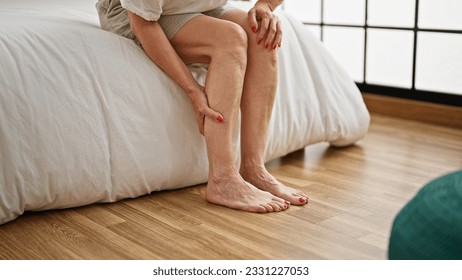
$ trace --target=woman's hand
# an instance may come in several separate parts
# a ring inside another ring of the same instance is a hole
[[[274,49],[281,46],[282,39],[282,35],[281,24],[279,19],[273,12],[273,7],[270,6],[270,4],[264,1],[258,1],[252,9],[248,12],[248,16],[249,22],[253,32],[256,33],[258,32],[257,39],[258,44],[264,42],[263,46],[268,49],[270,47]]]
[[[195,113],[195,117],[201,134],[204,135],[204,128],[205,118],[208,117],[214,121],[220,123],[224,122],[223,116],[209,107],[207,96],[205,92],[205,88],[199,85],[198,84],[198,88],[194,93],[189,94]]]

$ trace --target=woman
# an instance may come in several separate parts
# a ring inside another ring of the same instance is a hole
[[[183,89],[192,103],[200,133],[205,136],[209,161],[209,176],[206,191],[206,201],[232,208],[253,212],[279,212],[287,209],[290,204],[301,205],[308,203],[308,197],[302,192],[283,185],[268,173],[264,165],[264,155],[267,131],[277,88],[277,50],[281,45],[282,33],[279,19],[273,14],[273,10],[281,4],[282,0],[259,0],[248,13],[229,6],[226,0],[99,0],[97,7],[100,17],[102,28],[135,40],[144,50],[151,60],[155,63]],[[236,166],[232,148],[232,139],[233,131],[236,127],[239,108],[241,109],[241,165],[239,171]],[[209,64],[205,87],[197,84],[186,65],[192,63],[202,63]]]

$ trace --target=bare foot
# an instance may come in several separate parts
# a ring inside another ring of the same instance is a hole
[[[307,204],[309,200],[308,196],[301,191],[284,185],[275,178],[263,167],[255,167],[251,168],[241,168],[240,175],[247,181],[254,185],[261,190],[268,192],[278,197],[288,201],[294,205],[302,205]]]
[[[229,207],[230,208],[253,212],[265,213],[270,212],[278,212],[286,210],[290,204],[289,202],[275,196],[268,192],[263,191],[244,181],[239,175],[235,175],[226,178],[214,179],[209,178],[209,181],[207,185],[205,194],[206,200],[212,203]]]

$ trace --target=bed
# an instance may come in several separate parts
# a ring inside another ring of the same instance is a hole
[[[100,29],[94,0],[1,0],[0,8],[0,224],[12,221],[26,211],[66,208],[136,197],[156,191],[180,188],[206,182],[208,170],[207,158],[204,139],[198,132],[191,106],[186,96],[176,84],[154,65],[134,42]],[[284,35],[284,42],[280,51],[280,78],[277,97],[270,125],[266,154],[267,161],[319,142],[328,142],[336,146],[351,145],[366,135],[370,118],[359,91],[352,80],[311,33],[299,22],[288,14],[280,13]],[[197,80],[203,83],[208,68],[204,65],[191,65],[190,69]],[[239,137],[238,132],[233,140],[238,164]]]

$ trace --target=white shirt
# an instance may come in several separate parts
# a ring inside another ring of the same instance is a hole
[[[157,21],[161,15],[167,15],[188,13],[203,12],[224,6],[227,2],[227,0],[121,0],[121,4],[123,8],[140,16],[146,20],[151,21]]]

